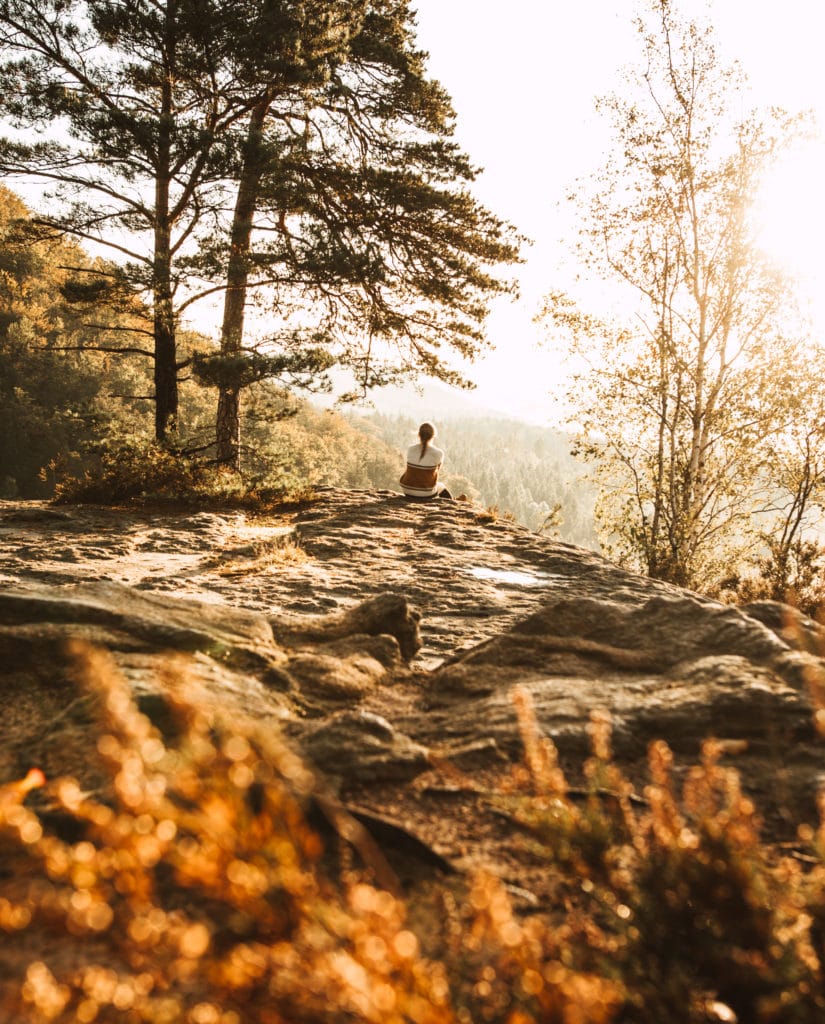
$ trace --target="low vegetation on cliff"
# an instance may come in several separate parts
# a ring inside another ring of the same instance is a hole
[[[78,672],[100,709],[96,754],[107,782],[98,792],[84,792],[70,777],[45,780],[38,769],[0,789],[0,842],[4,859],[0,891],[0,1011],[21,1024],[134,1021],[149,1024],[271,1024],[309,1022],[565,1024],[746,1022],[750,1024],[814,1024],[825,1011],[822,934],[825,923],[825,826],[800,831],[798,844],[783,850],[762,844],[758,809],[743,795],[736,772],[720,765],[724,745],[711,741],[680,787],[672,777],[670,751],[661,741],[652,745],[642,802],[611,759],[609,719],[594,715],[584,790],[570,788],[551,742],[539,734],[527,694],[515,692],[525,759],[501,775],[497,795],[502,808],[526,828],[547,875],[548,905],[518,912],[504,883],[485,874],[437,888],[423,913],[388,889],[378,862],[349,860],[334,874],[306,814],[313,797],[313,776],[294,755],[244,721],[209,717],[186,697],[186,678],[177,677],[159,725],[137,709],[129,690],[105,655],[76,647]]]

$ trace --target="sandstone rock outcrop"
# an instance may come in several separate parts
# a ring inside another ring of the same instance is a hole
[[[315,769],[327,795],[334,793],[367,823],[395,823],[456,864],[488,862],[524,883],[530,869],[510,863],[509,834],[484,796],[501,769],[521,756],[522,742],[512,696],[514,686],[530,695],[542,732],[552,737],[572,773],[588,753],[590,713],[601,708],[612,716],[614,754],[637,779],[650,740],[664,738],[684,766],[695,760],[705,737],[724,739],[777,836],[788,836],[799,817],[812,816],[823,754],[812,714],[824,685],[820,626],[771,603],[737,610],[623,571],[593,553],[544,539],[515,524],[461,503],[414,504],[390,493],[322,491],[317,500],[280,519],[231,513],[172,514],[0,503],[0,703],[5,738],[0,757],[0,781],[21,776],[35,762],[49,774],[70,773],[94,787],[93,704],[78,686],[66,640],[81,640],[108,651],[144,709],[162,730],[170,654],[208,705],[251,718],[285,735]]]

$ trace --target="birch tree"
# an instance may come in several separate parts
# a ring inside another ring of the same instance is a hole
[[[765,443],[788,422],[788,369],[801,361],[801,341],[787,284],[760,249],[752,209],[762,175],[793,127],[784,115],[746,116],[745,82],[738,69],[725,67],[716,55],[711,28],[680,20],[670,0],[652,0],[637,23],[641,54],[622,91],[599,102],[615,133],[610,157],[592,184],[576,193],[583,215],[577,255],[592,279],[616,285],[618,315],[587,314],[566,294],[549,294],[542,315],[556,340],[566,335],[589,366],[574,389],[575,417],[580,427],[578,452],[593,464],[600,487],[598,516],[611,555],[651,576],[687,586],[708,587],[723,573],[733,551],[742,551],[758,510],[770,507],[765,472]]]

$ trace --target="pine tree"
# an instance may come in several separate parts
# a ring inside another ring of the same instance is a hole
[[[164,439],[177,428],[179,370],[177,333],[180,315],[187,303],[179,261],[200,224],[217,216],[222,203],[228,161],[222,146],[229,126],[246,112],[241,103],[225,102],[216,86],[222,76],[221,53],[211,34],[211,5],[195,0],[109,2],[105,0],[2,0],[0,7],[2,115],[13,131],[0,142],[0,169],[6,174],[38,180],[51,189],[49,211],[35,219],[43,231],[67,235],[104,246],[120,260],[120,273],[130,287],[150,297],[150,321],[123,346],[106,345],[106,351],[141,352],[153,361],[156,437]],[[151,349],[138,344],[149,336]]]
[[[229,237],[202,251],[202,261],[227,282],[221,342],[222,356],[230,361],[243,351],[244,311],[252,293],[264,293],[264,301],[283,326],[268,342],[279,349],[283,365],[307,372],[325,349],[354,371],[363,392],[417,370],[447,381],[460,382],[439,354],[442,346],[470,357],[483,343],[482,325],[488,298],[509,288],[484,268],[517,259],[517,240],[512,231],[473,199],[467,187],[477,174],[452,140],[453,112],[444,90],[426,76],[425,55],[415,48],[413,16],[407,3],[396,0],[366,0],[321,4],[325,17],[295,31],[308,36],[324,55],[300,82],[252,77],[251,111],[238,144],[237,194]],[[229,378],[220,391],[217,431],[219,461],[238,465],[240,382]]]

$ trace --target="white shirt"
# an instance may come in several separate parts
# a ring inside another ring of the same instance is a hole
[[[443,464],[444,451],[432,444],[428,444],[423,456],[421,454],[421,442],[416,442],[407,449],[406,459],[408,467],[417,468],[432,468]],[[406,495],[414,497],[432,497],[444,489],[445,485],[437,482],[434,487],[429,489],[410,487],[402,483],[402,489]]]

